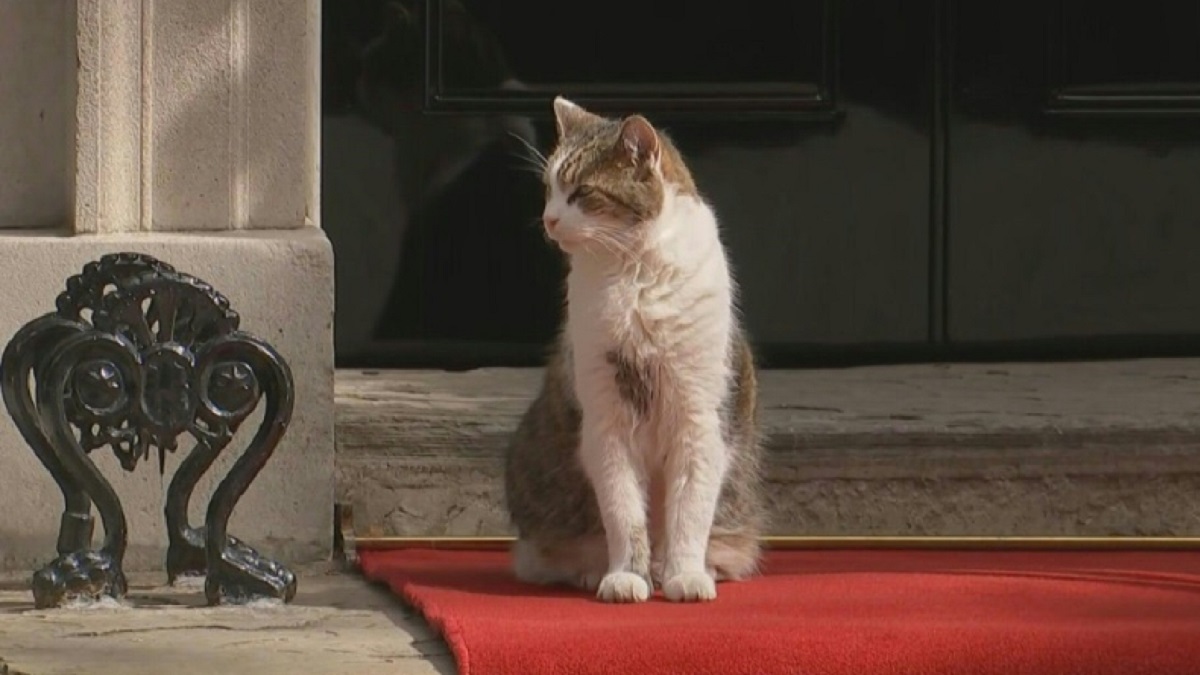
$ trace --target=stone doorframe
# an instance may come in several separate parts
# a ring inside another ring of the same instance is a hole
[[[319,224],[320,72],[320,0],[41,0],[0,3],[0,266],[0,341],[6,343],[23,323],[50,310],[66,279],[105,253],[129,251],[149,254],[213,284],[239,309],[244,327],[270,341],[289,362],[295,377],[296,405],[290,428],[271,461],[237,507],[229,528],[267,554],[295,564],[329,556],[333,531],[333,263],[331,247]],[[58,488],[5,416],[0,431],[0,569],[29,570],[53,557],[62,503]],[[112,455],[96,452],[94,458],[122,496],[131,530],[126,569],[161,569],[167,542],[162,515],[166,481],[153,465],[123,474]],[[240,438],[199,487],[196,495],[207,495],[246,443]]]

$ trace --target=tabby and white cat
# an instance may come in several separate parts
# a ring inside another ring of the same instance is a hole
[[[569,257],[566,322],[546,370],[541,391],[524,416],[507,452],[506,501],[519,537],[513,551],[516,576],[528,582],[577,585],[610,602],[645,602],[657,584],[672,601],[706,601],[717,597],[716,581],[743,579],[756,573],[760,554],[758,538],[764,527],[755,367],[735,306],[735,289],[714,212],[699,193],[682,157],[668,138],[639,114],[622,119],[604,118],[560,97],[554,101],[558,145],[545,163],[546,202],[543,217],[544,233]]]

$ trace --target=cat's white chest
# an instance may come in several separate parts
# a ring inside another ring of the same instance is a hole
[[[591,275],[581,274],[570,279],[568,297],[569,327],[572,333],[573,343],[585,350],[590,347],[601,352],[613,349],[639,349],[649,336],[645,335],[645,329],[647,309],[635,283],[631,279],[597,278]]]
[[[655,409],[638,416],[644,422],[685,400],[702,407],[718,406],[728,380],[728,348],[733,322],[732,283],[712,212],[703,202],[690,198],[673,199],[659,220],[646,224],[645,253],[637,260],[616,260],[602,256],[574,255],[568,280],[567,334],[573,348],[575,383],[586,409],[630,404],[613,399],[614,358],[619,354],[654,393]]]

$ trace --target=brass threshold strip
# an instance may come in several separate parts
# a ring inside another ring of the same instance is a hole
[[[1200,538],[1148,537],[1050,537],[920,536],[769,536],[761,538],[765,548],[777,550],[885,549],[978,550],[1200,550]],[[505,550],[515,541],[513,537],[360,537],[353,541],[358,550],[436,549],[443,550]]]
[[[787,536],[763,536],[762,543],[769,550],[926,550],[1047,551],[1200,551],[1200,537],[1119,537],[1021,536]],[[358,551],[368,550],[377,551],[422,549],[441,550],[501,551],[509,548],[516,538],[509,536],[481,537],[458,537],[354,536],[352,514],[347,505],[340,505],[335,549],[340,556],[350,561],[356,561]]]

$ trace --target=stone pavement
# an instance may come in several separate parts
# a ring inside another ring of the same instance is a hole
[[[164,587],[162,577],[133,575],[127,606],[112,604],[44,611],[34,610],[25,575],[0,577],[0,675],[252,675],[452,675],[456,669],[446,647],[417,615],[382,590],[360,579],[325,566],[301,569],[298,596],[291,606],[204,607],[201,586],[194,584],[179,588]]]

